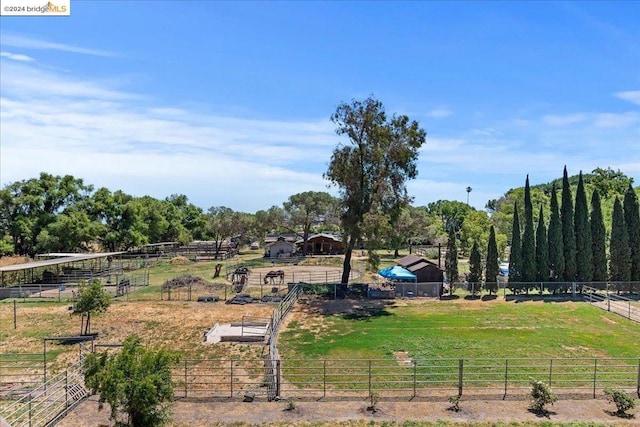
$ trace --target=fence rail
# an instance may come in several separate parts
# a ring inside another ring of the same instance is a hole
[[[478,394],[505,397],[528,394],[530,377],[547,382],[558,393],[589,395],[596,397],[605,387],[618,387],[640,395],[640,358],[574,359],[552,359],[419,359],[402,361],[385,359],[328,359],[311,361],[306,359],[271,359],[265,370],[265,360],[222,360],[188,359],[173,369],[173,380],[177,383],[176,394],[185,397],[233,398],[248,393],[265,395],[271,401],[276,395],[285,398],[367,398],[373,391],[385,398],[391,397],[408,398],[418,397],[425,398],[440,396],[444,394],[473,395]]]
[[[609,311],[634,321],[640,322],[640,301],[616,293],[612,293],[610,288],[600,289],[585,286],[583,289],[583,297],[585,301],[595,306],[604,310]]]
[[[81,361],[78,362],[50,379],[21,398],[2,410],[2,417],[13,427],[20,427],[24,426],[35,427],[49,425],[89,395],[84,386],[84,379],[81,370]]]

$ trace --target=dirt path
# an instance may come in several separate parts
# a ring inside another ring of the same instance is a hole
[[[626,419],[613,416],[611,411],[615,407],[603,399],[561,400],[549,407],[550,413],[545,418],[528,411],[528,400],[466,400],[460,401],[460,412],[454,412],[447,409],[450,405],[447,401],[383,401],[378,404],[379,410],[375,413],[368,410],[369,400],[345,401],[294,401],[294,410],[287,410],[287,401],[273,402],[255,401],[250,403],[237,401],[214,401],[200,402],[178,401],[173,405],[172,427],[227,425],[268,425],[287,426],[313,422],[328,425],[368,425],[370,421],[379,423],[394,421],[400,424],[405,421],[444,421],[451,423],[483,422],[487,423],[536,422],[582,422],[597,423],[614,426],[640,426],[638,410],[632,411],[636,417]],[[97,398],[92,396],[57,425],[63,427],[96,426],[112,426],[108,419],[109,413],[108,407],[97,412]]]

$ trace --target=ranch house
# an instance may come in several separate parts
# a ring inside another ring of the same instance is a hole
[[[307,254],[322,255],[332,255],[344,253],[344,246],[340,237],[336,235],[328,233],[320,233],[309,236],[307,243]],[[299,240],[298,243],[302,250],[303,241]]]
[[[286,257],[290,257],[294,255],[296,251],[296,245],[294,242],[286,241],[284,237],[280,237],[279,239],[273,242],[269,243],[265,245],[265,257],[269,257],[274,258],[279,257],[281,258]]]

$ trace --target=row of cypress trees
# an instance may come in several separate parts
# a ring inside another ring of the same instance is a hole
[[[608,263],[606,249],[606,236],[599,194],[594,188],[591,198],[591,209],[589,209],[582,176],[580,171],[574,207],[566,166],[563,175],[561,196],[562,204],[558,205],[555,183],[551,192],[551,213],[547,230],[541,205],[537,226],[534,230],[533,212],[528,175],[526,179],[524,198],[524,230],[521,234],[521,225],[516,204],[514,210],[510,258],[510,282],[601,282],[609,280],[619,282],[640,281],[640,210],[637,196],[630,184],[622,202],[616,197],[614,204],[609,250]]]

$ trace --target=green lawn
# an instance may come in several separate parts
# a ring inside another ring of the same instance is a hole
[[[311,315],[292,325],[281,334],[279,341],[280,354],[285,358],[393,358],[394,352],[405,351],[413,358],[517,358],[533,357],[554,358],[577,357],[601,358],[606,357],[640,357],[640,325],[580,302],[505,302],[499,299],[490,301],[431,301],[421,304],[398,306],[393,303],[371,307],[352,307],[350,313],[328,315]]]

